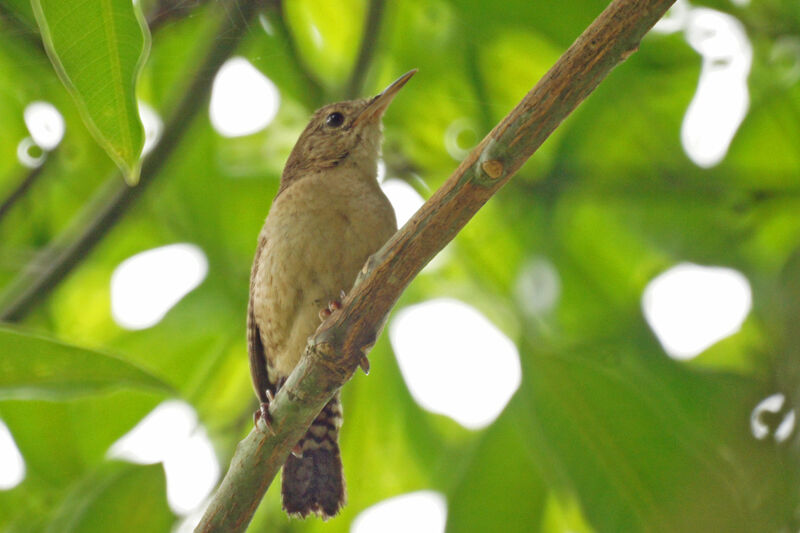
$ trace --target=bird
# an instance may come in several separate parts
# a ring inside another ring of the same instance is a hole
[[[269,425],[268,404],[297,364],[310,337],[323,319],[338,307],[343,294],[351,288],[362,266],[398,229],[394,209],[376,181],[382,140],[382,117],[397,93],[415,73],[415,69],[403,75],[374,97],[329,104],[315,111],[291,152],[281,176],[280,185],[259,235],[251,273],[247,321],[248,352],[252,381],[260,406],[255,415],[257,424],[260,417]],[[302,518],[314,513],[324,519],[335,516],[347,500],[338,437],[343,415],[338,391],[316,417],[305,435],[294,447],[283,466],[281,491],[284,510],[291,516]]]

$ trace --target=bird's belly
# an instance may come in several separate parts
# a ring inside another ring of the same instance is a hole
[[[395,229],[393,216],[367,209],[353,209],[347,204],[328,203],[321,206],[312,206],[304,211],[282,212],[280,207],[270,214],[265,226],[266,243],[256,281],[255,312],[267,358],[268,372],[272,381],[288,375],[297,363],[309,339],[320,324],[319,311],[332,300],[339,299],[340,291],[349,291],[366,259],[384,243]]]

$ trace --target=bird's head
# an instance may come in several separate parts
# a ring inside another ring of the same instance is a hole
[[[403,75],[379,94],[371,98],[339,102],[327,105],[316,111],[291,152],[282,176],[281,189],[304,174],[344,165],[350,165],[375,167],[380,152],[382,116],[396,94],[418,70],[414,69]]]

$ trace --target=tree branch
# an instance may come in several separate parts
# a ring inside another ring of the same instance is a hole
[[[38,34],[21,16],[19,11],[14,10],[3,2],[0,2],[0,26],[4,31],[18,39],[21,38],[28,42],[29,47],[36,49],[44,56],[46,53],[42,42]],[[33,23],[35,28],[35,21]]]
[[[394,304],[404,289],[421,270],[457,233],[478,210],[520,167],[580,102],[619,64],[636,50],[641,39],[675,0],[615,0],[574,43],[534,88],[468,156],[446,182],[423,206],[367,263],[339,311],[333,313],[320,327],[311,339],[302,358],[271,404],[270,413],[275,434],[271,437],[256,428],[238,445],[229,469],[195,532],[237,532],[245,529],[268,487],[293,446],[332,395],[352,376],[362,356],[373,344]]]
[[[29,267],[19,274],[8,286],[0,299],[0,321],[17,321],[23,318],[36,302],[42,299],[82,260],[109,231],[156,177],[175,149],[192,120],[203,107],[207,101],[214,75],[227,58],[234,52],[247,30],[248,23],[264,0],[233,0],[226,3],[224,8],[229,12],[220,18],[221,23],[213,40],[213,44],[166,126],[161,140],[143,162],[140,183],[135,187],[128,187],[116,172],[78,217],[78,229],[67,229],[31,262]]]
[[[170,22],[174,22],[187,16],[196,9],[204,4],[209,0],[159,0],[147,16],[147,20],[150,31],[154,33]]]
[[[8,196],[0,201],[0,222],[12,207],[19,201],[41,176],[43,171],[44,162],[43,163],[31,169],[26,169],[25,175],[13,189],[9,192]],[[45,152],[46,156],[46,160],[54,157],[55,152]]]
[[[284,4],[283,0],[278,0],[275,4],[275,9],[269,10],[267,14],[269,22],[277,32],[277,37],[285,43],[289,59],[297,72],[304,79],[308,93],[303,99],[304,103],[314,109],[320,105],[326,92],[324,88],[308,68],[301,57],[293,36],[287,26],[285,21]]]
[[[356,98],[361,94],[366,76],[374,55],[385,5],[385,0],[372,0],[369,5],[364,27],[363,34],[358,56],[354,67],[347,84],[345,91],[345,98],[350,99]]]

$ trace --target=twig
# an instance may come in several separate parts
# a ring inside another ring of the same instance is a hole
[[[154,33],[169,22],[173,22],[185,17],[197,8],[206,3],[209,0],[160,0],[147,16],[147,20],[150,31]]]
[[[33,21],[26,21],[19,11],[13,9],[7,4],[11,3],[0,2],[0,25],[7,37],[12,36],[16,39],[21,38],[28,42],[28,46],[39,51],[44,57],[46,54],[44,46],[38,34]],[[33,22],[33,26],[29,25]]]
[[[322,104],[326,90],[308,69],[301,57],[293,38],[286,25],[283,5],[283,1],[278,0],[275,4],[275,9],[268,10],[269,22],[278,34],[277,37],[286,45],[289,58],[296,71],[303,78],[308,95],[299,95],[304,99],[304,103],[314,108]]]
[[[369,5],[364,27],[362,40],[359,51],[359,54],[345,90],[345,98],[350,99],[358,97],[363,89],[365,79],[375,53],[375,49],[379,33],[385,5],[385,0],[372,0]]]
[[[270,413],[275,435],[270,437],[256,428],[238,445],[228,471],[196,531],[202,533],[243,531],[289,451],[332,395],[352,376],[364,354],[374,342],[391,308],[410,281],[457,233],[478,210],[523,164],[571,111],[621,62],[636,50],[641,39],[675,0],[615,0],[576,41],[533,89],[469,155],[447,181],[423,206],[367,263],[340,310],[329,317],[312,337],[302,358],[271,404]]]
[[[165,128],[162,138],[143,163],[140,183],[135,187],[128,187],[116,173],[82,212],[78,219],[88,221],[75,238],[69,229],[31,262],[31,266],[18,275],[9,285],[0,301],[0,321],[17,321],[24,317],[34,304],[45,297],[94,247],[109,231],[156,177],[175,149],[192,120],[204,106],[207,100],[215,73],[224,62],[234,51],[245,34],[250,20],[264,0],[231,0],[224,5],[228,13],[220,18],[221,22],[212,46]]]
[[[42,174],[44,165],[43,163],[33,168],[27,170],[24,176],[16,186],[8,194],[0,203],[0,221],[19,199],[21,199],[39,178]],[[54,157],[55,153],[51,152],[47,154],[47,159]]]

